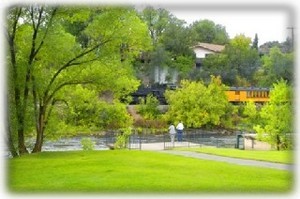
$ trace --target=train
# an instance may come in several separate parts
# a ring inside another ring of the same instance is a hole
[[[252,101],[256,103],[264,103],[269,101],[270,99],[269,97],[270,93],[270,89],[268,88],[247,87],[246,87],[231,87],[225,91],[226,96],[227,94],[228,101],[233,103],[246,102]]]
[[[149,87],[145,87],[143,86],[139,87],[137,91],[131,94],[132,100],[129,105],[133,105],[140,104],[140,99],[146,99],[147,95],[153,95],[158,100],[160,105],[167,105],[167,102],[164,95],[166,89],[170,89],[174,90],[177,88],[173,87],[169,87],[168,85],[157,85]]]
[[[230,87],[224,91],[227,97],[229,102],[237,104],[238,103],[240,103],[252,101],[256,103],[264,103],[269,101],[270,90],[269,88],[247,87]],[[167,102],[164,96],[164,93],[166,89],[176,90],[176,86],[174,85],[156,85],[158,86],[144,87],[139,87],[139,89],[135,92],[131,94],[132,100],[130,104],[135,105],[140,103],[140,99],[146,99],[147,95],[148,95],[152,94],[155,98],[156,97],[160,104],[161,105],[167,105]]]

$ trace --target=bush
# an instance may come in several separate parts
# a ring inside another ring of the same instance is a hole
[[[82,148],[83,150],[88,151],[94,150],[95,145],[93,141],[92,142],[91,138],[83,138],[82,140],[81,138],[81,142]]]
[[[158,110],[159,103],[158,99],[151,94],[152,95],[147,95],[146,99],[145,100],[143,99],[140,100],[140,105],[138,105],[138,113],[142,115],[145,119],[155,119],[159,117],[160,113],[159,108]]]
[[[118,149],[123,149],[127,147],[127,146],[128,141],[130,134],[131,136],[132,130],[131,128],[124,128],[119,130],[121,130],[121,131],[119,135],[118,134],[117,139],[115,143],[115,147]]]
[[[222,83],[220,77],[216,77],[212,76],[210,84],[206,85],[202,82],[194,82],[186,80],[182,80],[181,83],[180,88],[174,91],[172,90],[165,92],[166,99],[169,104],[169,108],[165,116],[165,121],[171,121],[177,123],[182,120],[186,127],[193,128],[200,128],[203,126],[219,126],[223,124],[230,125],[224,119],[230,117],[229,112],[229,103],[226,95],[224,91],[227,88]]]
[[[152,119],[154,120],[147,119],[149,120],[143,119],[138,119],[134,122],[134,126],[136,127],[145,128],[149,128],[160,129],[167,128],[168,126],[167,122],[163,119]]]

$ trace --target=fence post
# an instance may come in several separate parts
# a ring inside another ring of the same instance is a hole
[[[191,137],[190,139],[191,133],[187,132],[188,135],[187,136],[188,148],[190,147],[190,143]]]
[[[128,140],[128,149],[131,150],[131,135],[129,135]]]
[[[166,144],[165,141],[166,143],[165,135],[164,133],[163,135],[164,147],[164,151],[166,148]]]
[[[138,134],[139,146],[139,150],[143,149],[142,148],[142,143],[141,138],[142,140],[141,135]]]

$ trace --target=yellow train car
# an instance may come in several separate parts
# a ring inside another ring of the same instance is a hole
[[[259,103],[264,103],[269,101],[269,97],[270,89],[268,88],[263,88],[245,87],[230,87],[229,89],[225,91],[229,101],[238,103],[239,102],[246,102],[251,101]]]

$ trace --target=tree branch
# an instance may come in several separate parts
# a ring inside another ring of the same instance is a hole
[[[44,96],[45,98],[45,104],[48,104],[53,98],[56,93],[60,90],[66,86],[74,85],[85,84],[92,84],[95,82],[93,81],[89,80],[91,81],[73,81],[65,82],[56,87],[53,91],[49,96]]]
[[[45,39],[48,34],[49,28],[51,27],[53,19],[58,9],[57,7],[55,8],[54,8],[51,14],[51,15],[47,28],[46,26],[46,30],[41,41],[36,50],[34,53],[34,58],[40,50],[43,45]]]
[[[67,105],[68,108],[69,106],[66,100],[62,99],[53,99],[50,106],[49,110],[46,114],[45,112],[45,123],[44,127],[45,129],[47,125],[52,112],[53,108],[57,102],[62,102]]]
[[[42,6],[40,10],[39,10],[37,23],[35,24],[34,8],[32,6],[31,9],[30,14],[31,18],[33,31],[31,47],[31,51],[29,57],[28,64],[31,65],[33,61],[36,54],[37,54],[36,49],[36,41],[38,33],[39,28],[41,24],[43,11],[44,9]]]
[[[95,59],[97,58],[89,60],[88,61],[76,62],[75,61],[81,58],[90,53],[101,46],[111,41],[110,39],[107,40],[102,42],[85,51],[84,51],[73,58],[71,59],[66,63],[59,69],[58,70],[53,76],[50,81],[44,93],[44,96],[47,97],[51,87],[54,82],[60,73],[68,68],[72,66],[79,65],[90,62],[97,60]]]

